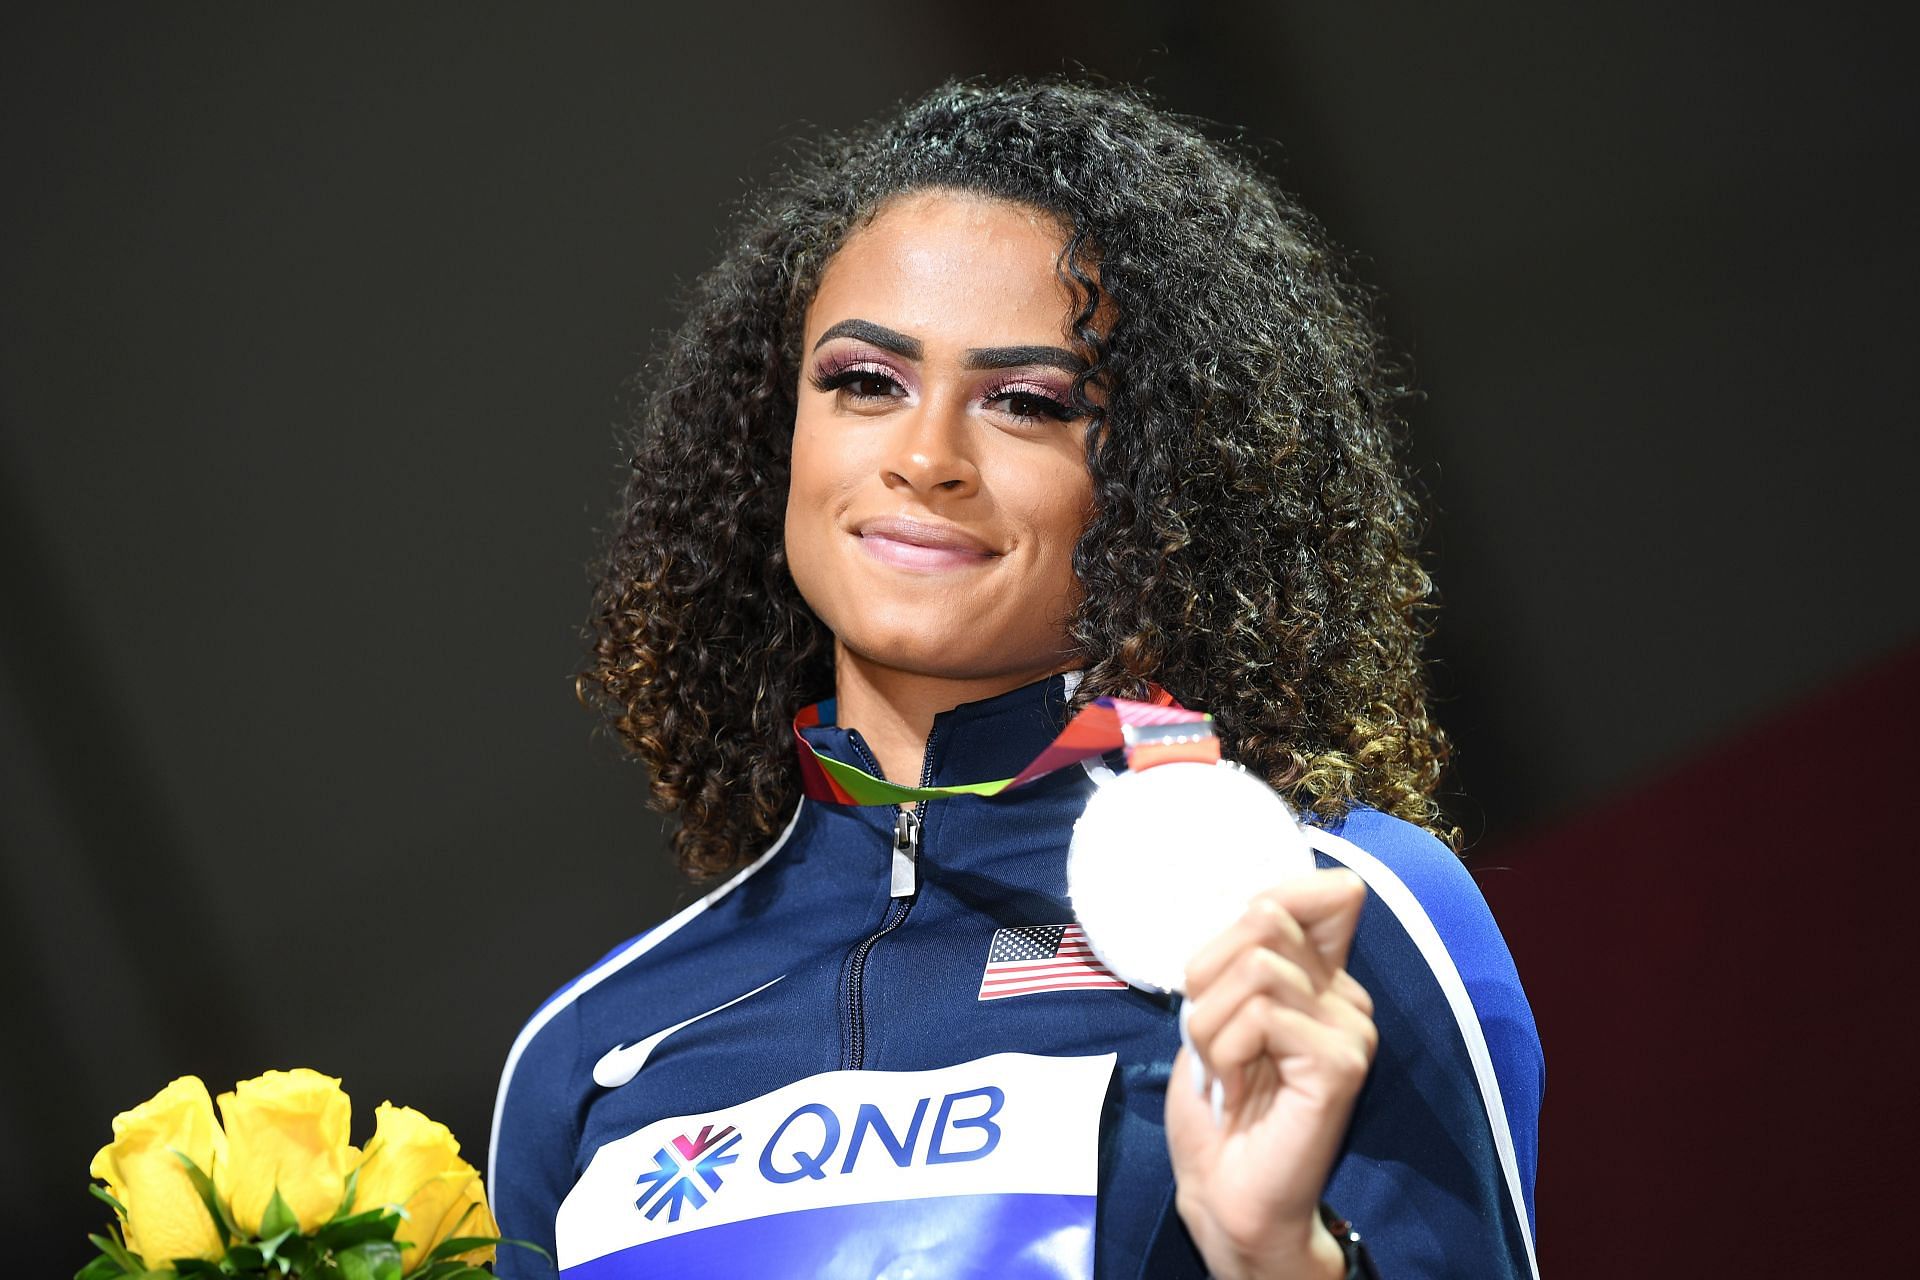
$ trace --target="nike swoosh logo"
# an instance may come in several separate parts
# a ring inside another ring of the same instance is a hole
[[[616,1045],[596,1062],[592,1074],[594,1082],[604,1088],[617,1088],[630,1082],[639,1072],[655,1049],[670,1036],[690,1025],[756,995],[782,980],[785,974],[713,1008],[657,1032],[629,1046]]]

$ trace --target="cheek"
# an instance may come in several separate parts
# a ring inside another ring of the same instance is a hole
[[[816,421],[803,407],[796,417],[791,439],[789,469],[790,473],[789,491],[795,498],[803,495],[817,503],[844,492],[851,485],[866,463],[859,451],[866,446],[859,434],[846,431],[840,423]]]
[[[801,432],[797,430],[791,457],[789,482],[784,523],[784,539],[790,571],[799,579],[811,566],[820,542],[818,526],[823,505],[822,484],[811,451],[804,446]]]
[[[1052,540],[1065,540],[1069,547],[1076,542],[1090,520],[1093,506],[1093,489],[1091,477],[1083,465],[1072,461],[1049,471],[1035,511],[1036,523],[1046,528]]]
[[[804,412],[797,418],[791,442],[788,516],[790,529],[819,517],[826,502],[838,486],[844,463],[830,446],[831,435],[810,424]]]
[[[809,425],[803,412],[796,421],[790,455],[788,491],[783,531],[788,570],[809,606],[824,619],[835,610],[831,597],[837,576],[832,566],[839,515],[845,505],[849,488],[848,460],[841,449],[832,448],[836,435]]]
[[[1081,465],[1060,465],[1030,472],[1030,481],[1020,497],[1025,521],[1042,561],[1037,567],[1049,580],[1075,584],[1072,564],[1073,552],[1091,517],[1093,496],[1091,479]]]

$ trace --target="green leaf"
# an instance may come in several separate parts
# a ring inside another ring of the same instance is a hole
[[[227,1263],[235,1272],[258,1271],[266,1265],[266,1260],[260,1248],[255,1244],[248,1242],[230,1245],[227,1255]]]
[[[465,1206],[459,1218],[447,1227],[448,1235],[457,1234],[460,1227],[464,1226],[473,1215],[481,1207],[479,1203],[470,1201]]]
[[[292,1231],[282,1231],[269,1238],[258,1241],[256,1247],[260,1256],[262,1266],[271,1265],[285,1261],[279,1257],[280,1250],[294,1237]],[[281,1269],[284,1273],[286,1268],[282,1265]]]
[[[277,1186],[263,1216],[259,1234],[263,1239],[286,1235],[298,1229],[298,1220],[279,1192]]]
[[[551,1262],[553,1257],[543,1248],[533,1242],[496,1236],[470,1236],[445,1239],[429,1253],[424,1261],[434,1263],[488,1245],[498,1246],[505,1245],[531,1250]]]
[[[127,1215],[126,1207],[104,1188],[97,1184],[89,1184],[88,1188],[90,1193],[113,1208],[120,1219],[124,1221]]]
[[[74,1280],[118,1280],[129,1273],[113,1258],[103,1253],[93,1259],[76,1274]]]
[[[470,1263],[455,1261],[443,1261],[413,1272],[406,1280],[467,1280],[474,1276],[490,1276],[489,1272]]]
[[[314,1236],[315,1247],[325,1250],[344,1249],[369,1240],[393,1240],[401,1222],[400,1216],[383,1208],[377,1208],[332,1222]]]
[[[221,1242],[223,1246],[239,1234],[221,1203],[210,1177],[187,1155],[173,1148],[168,1148],[184,1166],[190,1181],[198,1194],[221,1235]]]
[[[344,1280],[402,1280],[401,1251],[390,1241],[369,1241],[341,1252],[334,1257]]]
[[[297,1274],[304,1273],[324,1257],[324,1251],[318,1249],[310,1238],[297,1234],[289,1233],[278,1238],[271,1244],[270,1261],[279,1266],[282,1271]]]
[[[497,1240],[498,1244],[516,1247],[531,1250],[550,1263],[555,1261],[552,1255],[539,1244],[522,1239],[501,1237]]]
[[[427,1260],[431,1262],[447,1258],[485,1246],[498,1244],[500,1238],[492,1236],[470,1236],[468,1237],[451,1237],[442,1241],[429,1254]]]
[[[335,1215],[335,1221],[343,1219],[351,1215],[357,1192],[357,1184],[360,1167],[356,1166],[346,1177],[342,1203]]]
[[[123,1274],[140,1274],[147,1270],[144,1260],[127,1249],[114,1237],[91,1234],[87,1237],[101,1252],[121,1267]]]

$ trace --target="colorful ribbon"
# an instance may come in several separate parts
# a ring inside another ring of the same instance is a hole
[[[1101,697],[1079,712],[1037,757],[1013,778],[931,787],[906,786],[879,778],[858,767],[830,758],[814,747],[801,731],[820,725],[820,703],[803,708],[793,722],[804,795],[819,802],[846,805],[898,804],[961,795],[993,796],[1084,760],[1127,746],[1134,768],[1176,759],[1218,759],[1219,751],[1209,715],[1180,707],[1165,691],[1154,686],[1148,702]],[[1126,730],[1171,725],[1201,725],[1198,731],[1169,740],[1134,746]]]

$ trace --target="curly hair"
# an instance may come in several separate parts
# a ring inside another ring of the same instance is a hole
[[[679,814],[674,849],[689,875],[714,876],[745,862],[783,822],[800,795],[789,724],[796,709],[833,691],[832,639],[795,588],[782,550],[804,317],[827,261],[888,199],[920,189],[964,189],[1050,212],[1068,237],[1058,268],[1082,301],[1073,329],[1094,358],[1072,392],[1094,424],[1086,439],[1096,507],[1073,558],[1085,595],[1069,627],[1086,669],[1074,700],[1137,695],[1149,680],[1214,715],[1227,755],[1267,778],[1297,806],[1331,818],[1366,803],[1456,840],[1433,799],[1449,744],[1430,716],[1420,652],[1432,585],[1417,556],[1419,518],[1401,448],[1408,379],[1372,323],[1372,296],[1353,279],[1311,216],[1261,175],[1254,160],[1127,89],[1051,80],[951,81],[858,134],[824,140],[747,208],[733,248],[695,284],[685,320],[641,382],[648,392],[635,413],[632,469],[591,605],[590,654],[575,687],[650,770],[654,807]],[[1104,291],[1114,319],[1103,334],[1093,326]],[[1104,411],[1085,395],[1093,378],[1109,393]]]

